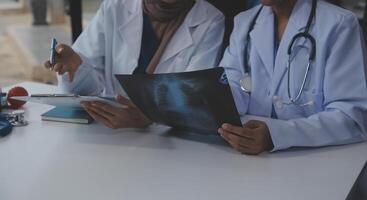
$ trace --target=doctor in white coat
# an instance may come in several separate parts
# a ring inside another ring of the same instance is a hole
[[[120,95],[117,100],[128,107],[128,109],[120,109],[98,102],[82,104],[86,110],[98,121],[111,128],[144,127],[151,123],[128,99],[121,86],[113,75],[117,74],[150,73],[168,73],[200,70],[217,66],[220,60],[220,54],[224,32],[224,15],[213,6],[204,0],[105,0],[94,18],[78,39],[72,48],[61,44],[56,47],[58,55],[53,66],[48,60],[44,65],[59,73],[59,86],[67,92],[85,95]]]
[[[221,63],[226,70],[238,110],[244,123],[243,127],[237,127],[226,123],[218,132],[238,151],[248,154],[257,154],[267,151],[275,151],[295,147],[317,147],[329,145],[337,145],[360,142],[367,140],[367,116],[366,53],[360,27],[357,19],[353,13],[323,1],[303,0],[263,0],[261,5],[241,14],[235,18],[235,27],[230,44]],[[299,33],[307,37],[297,37],[291,46],[292,39]],[[314,58],[311,52],[314,44]],[[310,60],[310,69],[306,68]],[[289,59],[291,64],[287,68]]]

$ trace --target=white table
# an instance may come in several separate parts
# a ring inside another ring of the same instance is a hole
[[[155,127],[148,131],[128,129],[120,130],[111,130],[95,123],[91,125],[76,125],[41,121],[40,115],[52,107],[30,103],[25,106],[26,117],[30,122],[29,126],[15,129],[9,137],[0,140],[0,200],[139,200],[219,200],[266,199],[293,200],[297,199],[314,200],[342,200],[346,197],[367,158],[367,143],[335,147],[281,152],[256,156],[241,155],[222,143],[219,139],[187,134],[170,133],[167,127]],[[22,83],[32,93],[53,93],[58,92],[56,87],[32,83]]]

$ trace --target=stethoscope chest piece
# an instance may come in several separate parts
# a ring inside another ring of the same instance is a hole
[[[240,85],[242,90],[247,93],[251,93],[252,87],[252,81],[251,77],[249,73],[245,73],[244,77],[240,80]]]
[[[28,121],[26,121],[24,115],[25,115],[25,111],[23,110],[17,110],[15,111],[10,112],[6,113],[3,113],[2,116],[6,118],[12,126],[17,127],[21,127],[26,126],[28,125]]]

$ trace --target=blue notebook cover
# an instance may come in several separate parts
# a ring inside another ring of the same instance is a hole
[[[82,108],[64,107],[57,107],[41,115],[43,121],[48,121],[63,122],[68,123],[89,124],[93,122],[94,121],[92,117],[83,109]]]

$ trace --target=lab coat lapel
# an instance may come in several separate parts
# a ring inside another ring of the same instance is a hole
[[[272,9],[269,7],[264,7],[262,11],[257,20],[253,30],[250,34],[251,43],[250,43],[257,53],[261,59],[266,69],[270,76],[272,76],[274,68],[274,17]],[[256,66],[249,66],[252,67],[258,67]]]
[[[193,7],[189,12],[186,17],[186,18],[183,23],[180,27],[176,32],[169,43],[161,59],[160,63],[163,63],[180,53],[180,52],[193,45],[193,40],[192,36],[191,31],[190,29],[202,23],[207,17],[207,11],[203,5],[203,4],[202,0],[198,0]]]
[[[160,63],[164,63],[165,62],[171,58],[175,56],[179,53],[185,49],[189,47],[193,44],[193,40],[191,35],[189,27],[188,28],[187,24],[183,24],[176,32],[170,41],[161,59]]]
[[[140,56],[140,51],[141,45],[137,45],[141,43],[142,39],[143,25],[143,21],[141,5],[141,1],[136,1],[126,0],[121,2],[121,12],[116,13],[117,17],[116,19],[119,27],[118,29],[120,36],[123,40],[126,45],[127,53],[131,56],[127,56],[133,61],[136,61],[135,65],[131,65],[132,69],[128,69],[131,74],[136,67],[139,54]]]
[[[283,35],[279,48],[276,58],[275,63],[274,75],[272,84],[274,88],[273,87],[273,92],[279,89],[281,82],[285,76],[287,71],[288,55],[287,51],[293,37],[297,34],[304,31],[308,20],[312,5],[312,1],[308,0],[298,0],[294,8],[290,18],[286,29]],[[293,47],[294,50],[296,46],[305,45],[306,40],[302,38],[303,39],[298,39]],[[294,65],[297,63],[291,63]],[[293,66],[296,67],[298,66]]]

